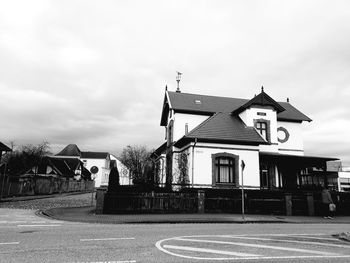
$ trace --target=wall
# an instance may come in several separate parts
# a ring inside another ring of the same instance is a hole
[[[94,189],[94,181],[85,181],[67,180],[63,178],[47,177],[42,177],[38,176],[34,178],[21,178],[20,181],[10,181],[6,176],[4,185],[2,185],[2,176],[0,183],[0,192],[2,189],[2,197],[20,196],[29,195],[46,195],[58,193],[73,192],[81,192],[90,191]]]
[[[239,156],[239,166],[241,165],[241,161],[244,160],[245,164],[244,177],[244,186],[258,187],[260,186],[259,163],[259,156],[258,147],[250,146],[230,145],[197,143],[194,152],[194,169],[193,182],[196,186],[196,184],[208,185],[212,185],[212,154],[225,152]],[[192,146],[189,150],[189,176],[190,182],[192,185]],[[239,167],[239,181],[241,185],[241,167]]]
[[[277,127],[281,127],[285,128],[288,132],[289,134],[289,138],[286,142],[282,143],[278,142],[278,148],[280,153],[288,154],[303,155],[303,149],[304,151],[303,142],[302,127],[302,123],[286,122],[278,121],[277,123]],[[283,135],[282,133],[281,135],[279,131],[278,134],[282,139]]]
[[[84,167],[90,171],[91,167],[95,166],[98,167],[99,170],[94,181],[95,181],[95,186],[98,187],[103,183],[104,183],[106,175],[107,173],[107,178],[108,178],[109,172],[109,164],[106,159],[82,159],[84,162]],[[107,180],[107,185],[108,183],[108,179]]]
[[[176,141],[185,135],[185,128],[186,122],[188,125],[188,130],[189,132],[196,127],[201,123],[210,117],[202,115],[185,114],[181,113],[176,113],[173,115],[174,123],[173,140]]]
[[[132,184],[132,182],[130,178],[130,174],[128,169],[127,168],[124,164],[120,162],[120,160],[115,157],[115,156],[111,154],[110,156],[111,160],[115,160],[117,164],[117,168],[119,173],[119,178],[120,185],[128,185]],[[108,186],[108,182],[107,180],[107,184]]]

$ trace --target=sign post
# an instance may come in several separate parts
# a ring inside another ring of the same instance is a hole
[[[94,181],[97,175],[96,175],[98,172],[99,171],[98,167],[94,166],[93,165],[90,169],[91,175],[91,179]],[[95,187],[93,187],[91,199],[91,206],[93,206],[94,192]]]
[[[245,205],[244,190],[244,186],[243,177],[244,179],[243,173],[245,166],[245,164],[243,160],[242,159],[241,164],[242,178],[241,182],[241,186],[242,200],[242,219],[245,220],[244,213],[245,213],[244,209]]]

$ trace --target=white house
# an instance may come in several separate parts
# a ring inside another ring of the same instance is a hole
[[[82,151],[74,144],[69,144],[60,152],[55,156],[60,157],[64,157],[79,158],[83,162],[86,169],[90,171],[92,167],[97,167],[95,174],[92,174],[92,177],[94,177],[95,187],[106,186],[108,185],[110,171],[113,167],[117,166],[120,176],[120,184],[130,184],[129,175],[128,169],[113,155],[107,152]]]
[[[336,187],[336,173],[330,173],[326,171],[326,162],[337,158],[312,157],[304,155],[302,132],[304,122],[310,122],[311,119],[292,106],[289,102],[277,102],[265,93],[262,87],[261,93],[250,99],[243,99],[184,93],[179,91],[173,92],[166,90],[164,100],[161,118],[161,126],[165,127],[165,141],[153,154],[159,162],[160,171],[159,173],[163,183],[169,184],[184,183],[189,186],[223,188],[230,188],[239,187],[242,183],[242,169],[244,174],[244,185],[251,188],[262,189],[281,189],[310,188],[327,184],[331,187]]]
[[[119,179],[120,185],[131,185],[132,183],[132,179],[131,181],[129,170],[117,157],[112,154],[110,154],[111,164],[112,167],[115,166],[117,167],[119,174]]]

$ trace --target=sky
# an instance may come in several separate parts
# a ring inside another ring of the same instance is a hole
[[[245,1],[222,0],[202,1],[163,0],[155,1],[124,1],[90,0],[30,1],[0,1],[0,141],[8,145],[37,144],[47,140],[50,144],[52,152],[56,153],[72,142],[85,151],[108,151],[118,155],[126,145],[145,145],[150,149],[159,147],[164,141],[164,128],[159,125],[165,88],[176,90],[176,70],[183,73],[180,84],[181,92],[251,99],[264,86],[265,92],[277,101],[285,101],[289,97],[290,103],[312,119],[312,123],[303,123],[305,155],[337,157],[350,166],[350,1],[326,1],[322,0],[298,1]]]

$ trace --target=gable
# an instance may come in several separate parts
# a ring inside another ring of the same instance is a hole
[[[278,103],[269,96],[264,92],[263,87],[261,93],[253,98],[237,109],[232,112],[234,114],[238,114],[243,111],[249,108],[254,106],[269,107],[273,109],[278,113],[285,111],[285,108],[284,108]]]

